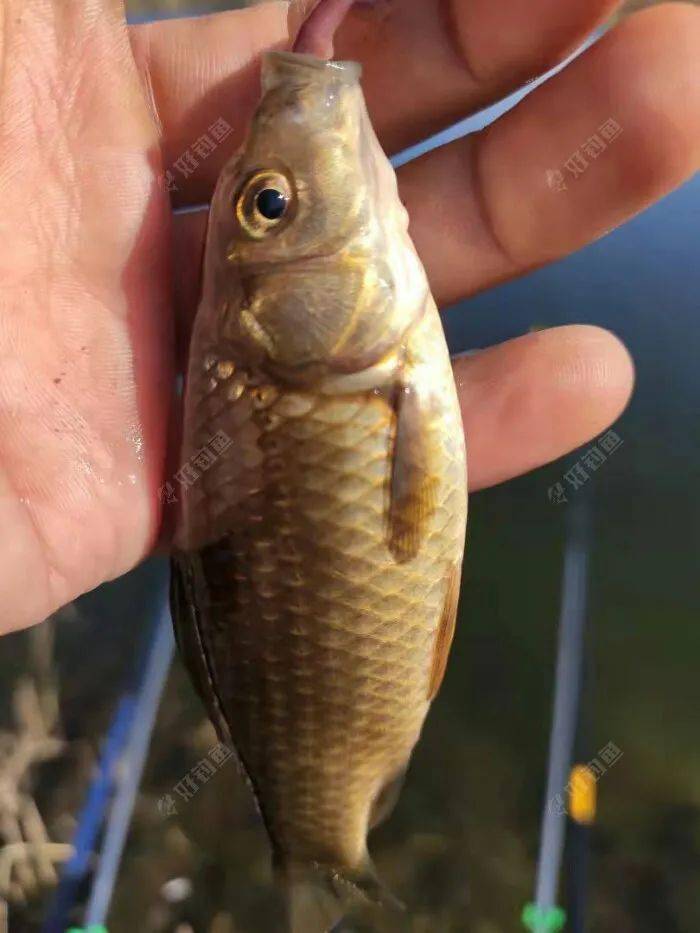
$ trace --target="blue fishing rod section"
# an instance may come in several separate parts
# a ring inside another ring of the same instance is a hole
[[[174,653],[174,640],[166,592],[166,584],[163,580],[159,606],[131,683],[117,704],[92,781],[79,817],[74,839],[74,854],[63,870],[55,896],[41,933],[64,933],[75,919],[76,908],[89,890],[83,930],[90,933],[106,930],[106,920],[158,709]]]
[[[545,797],[543,805],[534,901],[525,907],[522,917],[524,927],[534,933],[560,933],[566,923],[566,914],[558,904],[558,898],[567,826],[567,807],[558,804],[568,788],[580,718],[588,607],[588,574],[591,539],[591,502],[589,493],[582,491],[568,508],[566,519],[566,540],[564,554],[553,706]],[[576,836],[571,855],[569,892],[574,906],[574,913],[580,916],[582,898],[585,902],[585,868],[588,839],[581,830]]]

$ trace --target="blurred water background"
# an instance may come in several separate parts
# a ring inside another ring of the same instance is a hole
[[[628,225],[568,259],[445,311],[445,323],[452,351],[481,347],[524,333],[531,327],[586,321],[610,328],[624,340],[636,362],[639,382],[632,404],[615,428],[623,443],[585,484],[595,509],[582,755],[586,760],[611,741],[624,753],[599,781],[599,815],[593,837],[590,929],[596,933],[697,933],[700,929],[700,752],[698,736],[700,634],[698,585],[700,358],[698,250],[700,178],[696,178]],[[548,492],[580,459],[586,447],[541,470],[473,496],[460,622],[445,684],[431,715],[395,816],[372,838],[378,869],[388,885],[408,902],[413,933],[507,933],[518,929],[520,911],[532,893],[546,763],[565,512],[579,492],[568,489],[569,505],[551,503]],[[271,886],[267,845],[248,795],[231,761],[221,764],[188,802],[172,790],[217,743],[178,661],[171,675],[158,720],[111,915],[111,932],[265,933],[279,929],[281,907]],[[54,839],[69,840],[94,758],[117,698],[135,662],[162,591],[164,563],[155,560],[75,603],[39,636],[13,635],[0,641],[3,711],[19,677],[52,649],[56,664],[43,674],[45,684],[59,688],[61,732],[70,740],[66,754],[40,768],[34,797]],[[14,912],[17,931],[38,929],[46,901],[38,894]],[[131,4],[134,15],[179,9],[177,0]],[[174,796],[176,812],[163,802]]]

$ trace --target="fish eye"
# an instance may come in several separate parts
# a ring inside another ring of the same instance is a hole
[[[283,216],[286,211],[288,202],[284,193],[278,189],[272,188],[265,188],[257,195],[256,202],[256,207],[259,213],[265,218],[269,220],[278,220]]]
[[[235,209],[237,218],[242,229],[254,239],[261,239],[278,227],[290,212],[293,200],[293,192],[291,182],[279,172],[266,171],[257,173],[247,180],[236,197]]]

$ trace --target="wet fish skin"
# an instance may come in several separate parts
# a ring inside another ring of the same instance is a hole
[[[173,561],[173,612],[180,649],[219,732],[234,744],[261,808],[279,869],[293,885],[292,926],[311,933],[310,917],[324,930],[339,916],[343,878],[377,896],[366,847],[367,831],[388,811],[444,671],[455,620],[466,519],[466,469],[461,417],[441,323],[410,238],[394,175],[371,129],[359,84],[359,67],[274,52],[264,65],[264,94],[243,152],[222,173],[211,208],[202,299],[195,323],[186,391],[182,463],[193,460],[217,435],[232,439],[228,448],[208,461],[199,479],[184,490]],[[286,213],[278,222],[256,215],[259,186],[277,186],[287,197]]]

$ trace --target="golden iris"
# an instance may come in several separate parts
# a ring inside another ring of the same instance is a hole
[[[280,226],[290,213],[293,200],[293,191],[289,179],[281,173],[272,171],[263,171],[257,173],[247,180],[236,199],[236,215],[241,228],[254,239],[260,239]]]

